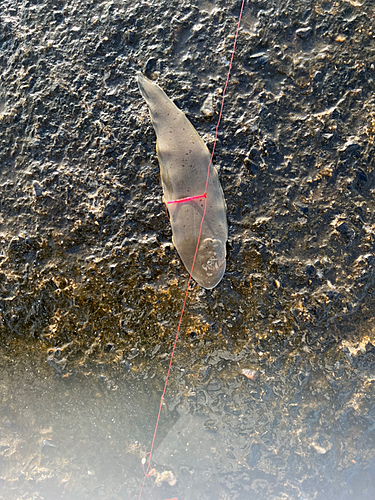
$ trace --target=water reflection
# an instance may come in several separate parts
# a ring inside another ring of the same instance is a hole
[[[339,359],[322,371],[308,364],[288,374],[283,370],[259,368],[259,375],[250,379],[242,374],[246,356],[229,359],[228,353],[218,352],[208,363],[212,370],[199,382],[183,388],[177,376],[172,377],[171,384],[175,388],[167,397],[159,427],[152,464],[158,475],[147,479],[143,498],[162,500],[176,496],[179,500],[236,498],[245,500],[250,495],[259,495],[263,498],[325,498],[328,490],[331,498],[354,498],[347,492],[357,493],[359,498],[368,499],[374,492],[374,416],[371,412],[374,381],[364,369],[361,381],[352,378],[353,368],[374,354],[365,352],[354,357],[346,350]],[[41,372],[29,363],[16,368],[4,365],[1,371],[1,490],[7,499],[25,498],[82,499],[131,499],[137,497],[143,476],[141,462],[150,444],[160,397],[160,379],[134,380],[127,375],[115,378],[96,374],[63,377]]]

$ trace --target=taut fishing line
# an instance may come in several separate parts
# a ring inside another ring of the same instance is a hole
[[[150,449],[141,463],[145,464],[148,456],[148,460],[147,467],[144,471],[144,476],[138,500],[141,500],[142,494],[146,479],[149,475],[151,464],[152,454],[163,403],[172,364],[178,338],[183,317],[186,305],[191,281],[201,236],[202,229],[207,207],[207,197],[206,195],[212,161],[217,141],[218,132],[223,110],[226,91],[228,84],[234,56],[245,0],[242,1],[232,52],[226,80],[223,91],[220,111],[215,133],[214,141],[212,151],[208,168],[204,194],[199,196],[204,199],[204,207],[194,256],[185,294],[174,342],[163,391],[161,398],[153,436]],[[187,199],[179,200],[177,202],[187,201]],[[170,499],[174,500],[178,499]]]

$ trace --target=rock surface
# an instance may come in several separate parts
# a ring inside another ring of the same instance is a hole
[[[3,0],[0,15],[0,369],[2,408],[0,459],[3,468],[0,491],[4,498],[125,499],[138,495],[142,476],[140,457],[148,448],[188,277],[172,246],[170,228],[163,203],[152,128],[134,79],[138,70],[159,81],[211,148],[240,6],[239,1],[158,1],[30,0],[20,3]],[[147,499],[245,498],[368,499],[375,497],[374,392],[375,339],[374,326],[375,159],[374,10],[373,1],[255,0],[246,4],[215,157],[228,208],[229,236],[227,270],[222,282],[211,292],[193,286],[176,353],[158,445],[164,463],[175,433],[186,420],[194,431],[200,426],[202,444],[214,441],[206,433],[217,433],[218,448],[195,470],[191,462],[200,450],[190,451],[187,465],[180,450],[176,462],[157,464],[156,471],[171,470],[177,478],[176,487],[147,485]],[[79,441],[87,414],[72,411],[70,427],[42,417],[51,406],[64,402],[58,411],[81,407],[77,393],[87,379],[105,390],[102,403],[93,412],[104,435],[96,436],[97,449],[91,448],[89,433]],[[107,405],[116,405],[115,425],[107,429]],[[120,404],[131,393],[136,411]],[[180,409],[187,406],[190,415],[178,424]],[[258,371],[254,380],[242,376],[242,370]],[[209,98],[210,112],[201,114]],[[113,474],[106,474],[105,457]],[[116,434],[116,443],[104,436]]]

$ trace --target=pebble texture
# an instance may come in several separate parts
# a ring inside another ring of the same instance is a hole
[[[229,232],[226,276],[212,292],[193,286],[176,353],[160,440],[170,431],[180,437],[179,416],[195,434],[203,427],[182,413],[185,406],[204,423],[201,439],[211,450],[211,433],[217,433],[217,447],[199,463],[199,448],[186,464],[183,454],[168,464],[165,458],[173,443],[172,433],[159,450],[160,463],[177,476],[177,486],[156,488],[149,482],[146,498],[208,498],[371,499],[375,497],[374,414],[373,410],[375,351],[374,315],[375,167],[374,5],[372,0],[253,0],[246,5],[214,160],[227,202]],[[124,464],[124,448],[138,465],[110,475],[92,449],[76,438],[67,449],[76,454],[56,457],[39,408],[18,399],[21,411],[16,411],[12,386],[23,388],[24,367],[33,364],[34,386],[42,375],[65,382],[72,377],[96,377],[108,392],[124,383],[144,383],[149,395],[160,394],[188,277],[171,244],[171,230],[164,208],[152,127],[134,77],[138,71],[157,79],[211,149],[239,11],[240,1],[168,1],[29,0],[21,2],[1,0],[0,23],[0,347],[2,418],[0,456],[5,468],[1,485],[6,499],[33,497],[94,499],[131,498],[139,493],[140,455],[135,440],[147,451],[151,433],[134,433],[117,447],[104,439],[100,450]],[[139,426],[149,410],[137,411]],[[29,438],[40,432],[42,446]],[[73,419],[67,435],[80,427]],[[242,370],[260,374],[248,379]],[[73,468],[77,456],[83,468]],[[86,475],[94,463],[97,473]],[[35,454],[40,462],[27,462]]]

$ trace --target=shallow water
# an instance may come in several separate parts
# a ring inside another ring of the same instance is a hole
[[[144,492],[145,498],[162,499],[176,496],[180,499],[207,498],[247,498],[251,494],[262,494],[266,498],[327,498],[327,490],[331,498],[372,498],[374,490],[373,475],[373,394],[374,380],[366,365],[375,355],[361,350],[351,355],[346,351],[332,359],[329,354],[324,358],[325,370],[314,366],[314,355],[308,353],[305,361],[293,357],[281,367],[271,366],[246,347],[234,356],[225,350],[212,352],[203,365],[174,369],[157,436],[152,464],[159,473],[171,471],[177,479],[177,486],[154,487],[154,477],[147,480]],[[1,492],[4,498],[59,498],[70,499],[107,498],[124,499],[137,498],[142,478],[141,460],[152,437],[163,380],[153,376],[135,380],[129,372],[110,376],[103,366],[94,374],[90,369],[68,377],[52,376],[48,367],[20,356],[17,363],[1,363]],[[242,375],[242,370],[250,366],[254,367],[252,379]]]

